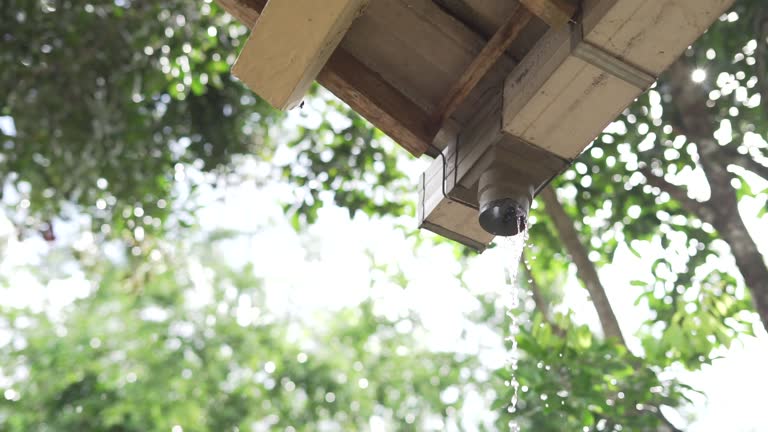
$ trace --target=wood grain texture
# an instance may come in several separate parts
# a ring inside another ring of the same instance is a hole
[[[717,18],[731,0],[589,0],[584,3],[583,42],[569,29],[551,29],[506,80],[503,127],[506,132],[567,159],[575,158],[627,106],[648,87],[626,79],[595,62],[587,62],[576,54],[580,43],[589,43],[638,70],[658,74]],[[668,16],[677,17],[673,23]]]
[[[318,77],[319,82],[384,132],[393,138],[404,148],[413,155],[420,155],[427,151],[427,145],[431,140],[426,131],[428,116],[422,109],[389,84],[379,75],[360,62],[344,50],[336,50]]]
[[[657,76],[666,69],[721,15],[733,4],[732,0],[584,0],[583,11],[584,39],[604,49],[629,63],[637,66]]]
[[[636,97],[646,89],[632,86],[573,55],[570,31],[560,31],[547,34],[531,57],[527,57],[509,77],[505,87],[505,95],[503,127],[506,132],[566,159],[573,159]]]
[[[524,6],[543,21],[547,23],[550,27],[558,29],[563,27],[569,22],[576,12],[577,6],[575,0],[519,0]]]
[[[369,0],[325,0],[321,3],[314,0],[281,0],[268,2],[252,31],[232,69],[233,74],[265,100],[278,109],[289,109],[299,104],[330,56],[339,44],[354,20],[367,4]]]
[[[480,81],[504,54],[532,18],[531,13],[523,7],[518,6],[507,21],[493,36],[465,70],[456,83],[452,85],[450,89],[435,109],[430,127],[433,131],[437,131],[442,125],[462,103]]]
[[[431,0],[374,0],[364,15],[354,23],[342,45],[347,51],[380,75],[427,112],[432,112],[450,87],[482,49],[486,41],[435,5]]]
[[[331,56],[317,78],[318,82],[349,105],[354,110],[384,132],[413,155],[417,157],[429,151],[429,141],[426,131],[426,125],[429,118],[426,112],[388,82],[379,74],[373,71],[341,46]],[[265,0],[217,0],[217,3],[234,17],[250,28],[254,26],[266,2]]]
[[[419,219],[421,227],[479,250],[484,249],[477,245],[486,245],[494,237],[483,230],[478,221],[478,182],[481,174],[493,164],[501,162],[511,171],[525,179],[538,191],[567,166],[568,162],[535,146],[526,143],[502,131],[500,126],[502,116],[501,95],[495,95],[489,102],[461,132],[460,139],[452,140],[444,150],[447,163],[444,169],[442,158],[437,158],[423,174],[419,205]],[[443,183],[447,197],[442,192]]]
[[[252,29],[256,22],[261,12],[264,8],[266,6],[267,0],[216,0],[218,5],[227,12],[250,29]]]
[[[466,189],[450,182],[450,176],[446,185],[446,192],[448,196],[443,195],[442,159],[436,158],[428,170],[422,175],[419,193],[418,215],[420,228],[427,229],[440,235],[463,244],[482,252],[495,237],[487,232],[479,225],[476,198],[476,189]],[[427,176],[429,172],[437,172],[439,175]]]

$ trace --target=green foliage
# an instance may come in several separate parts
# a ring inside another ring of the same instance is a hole
[[[28,310],[4,308],[0,313],[3,334],[10,334],[13,342],[0,347],[0,375],[12,378],[1,387],[5,396],[0,399],[0,429],[5,431],[56,430],[168,431],[176,424],[188,431],[261,430],[317,430],[326,426],[338,430],[360,430],[374,414],[387,418],[395,430],[412,430],[427,419],[443,418],[461,408],[461,399],[445,404],[440,395],[445,388],[462,384],[459,369],[472,366],[472,360],[461,360],[451,354],[427,352],[413,336],[395,330],[395,323],[374,314],[370,300],[358,307],[325,314],[309,322],[272,314],[267,308],[261,282],[252,276],[252,268],[237,271],[226,268],[207,252],[197,257],[182,256],[135,269],[101,263],[89,273],[97,283],[91,295],[72,304],[58,317]]]
[[[98,261],[85,269],[94,291],[56,314],[6,307],[0,309],[0,334],[12,340],[0,348],[0,376],[11,380],[0,382],[0,429],[9,431],[54,430],[166,431],[179,424],[186,431],[219,430],[316,430],[326,427],[342,430],[363,430],[373,415],[384,418],[390,430],[430,430],[461,421],[462,403],[473,393],[481,394],[494,414],[497,429],[503,430],[512,416],[504,410],[510,397],[508,369],[490,370],[474,356],[427,351],[417,336],[423,332],[415,315],[392,321],[376,314],[371,299],[355,307],[308,316],[284,316],[270,312],[265,291],[250,265],[240,270],[226,266],[211,248],[228,233],[216,233],[205,246],[174,248],[176,255],[131,265]],[[556,315],[551,323],[537,313],[517,337],[524,354],[517,375],[522,386],[520,408],[513,418],[529,430],[615,430],[656,431],[662,421],[655,411],[659,405],[680,406],[690,389],[675,381],[660,381],[656,369],[612,342],[600,341],[587,326],[575,324],[570,316]],[[482,307],[472,320],[493,332],[508,325],[510,320],[497,306],[495,294],[479,298]],[[373,263],[371,272],[383,272],[391,283],[407,284],[400,270]],[[445,397],[449,389],[458,396]]]
[[[492,408],[502,414],[496,421],[496,430],[507,430],[509,421],[514,420],[525,430],[559,431],[568,430],[611,431],[615,430],[656,431],[667,424],[658,411],[660,406],[675,408],[685,403],[693,389],[675,380],[661,380],[658,375],[660,368],[646,359],[636,357],[623,346],[613,340],[605,341],[598,338],[588,326],[574,322],[571,315],[555,314],[551,320],[536,311],[515,339],[522,353],[515,376],[520,385],[518,410],[511,414],[507,409],[514,392],[509,383],[511,373],[507,366],[495,370],[486,386],[492,386],[497,392]],[[488,323],[494,328],[507,328],[510,322],[508,316],[501,314],[493,297],[481,297],[482,310],[474,319]],[[506,349],[512,349],[512,343],[507,340]]]
[[[316,222],[318,209],[322,207],[324,199],[348,210],[351,218],[359,211],[371,216],[376,215],[398,216],[406,213],[415,214],[412,199],[408,197],[409,193],[415,193],[413,184],[399,169],[397,163],[405,152],[384,137],[382,132],[374,128],[364,119],[336,99],[322,98],[326,110],[345,113],[345,117],[333,116],[323,119],[317,127],[299,127],[297,137],[286,144],[289,148],[296,152],[296,160],[282,167],[283,178],[298,186],[295,203],[286,205],[285,210],[293,216],[292,222],[295,228]]]
[[[675,407],[685,400],[689,388],[675,381],[660,381],[655,370],[651,369],[621,346],[614,343],[598,340],[587,326],[575,324],[568,316],[557,315],[553,324],[544,322],[541,315],[537,313],[529,331],[522,332],[518,337],[519,345],[526,355],[517,372],[523,395],[518,412],[506,415],[499,419],[499,429],[512,418],[527,420],[526,430],[619,430],[644,431],[658,430],[663,423],[657,412],[659,405]],[[502,370],[495,375],[501,379],[508,379],[509,372]],[[507,388],[503,398],[508,400],[512,392]]]
[[[177,202],[179,185],[187,185],[185,170],[230,174],[233,155],[250,154],[269,160],[278,143],[294,150],[294,162],[269,176],[283,177],[296,186],[296,201],[287,205],[296,211],[297,222],[312,222],[322,202],[318,191],[330,191],[336,203],[349,209],[350,213],[395,214],[409,210],[392,146],[382,146],[382,134],[340,102],[328,102],[319,127],[301,130],[297,136],[280,128],[285,117],[232,78],[228,71],[248,30],[211,2],[174,0],[160,2],[106,1],[83,3],[60,0],[32,1],[9,1],[0,12],[0,115],[5,123],[15,126],[0,132],[0,181],[19,193],[5,198],[16,225],[43,230],[57,217],[70,217],[74,211],[90,214],[95,230],[133,241],[136,226],[148,234],[163,232],[172,209],[194,212]],[[339,128],[330,118],[352,123]]]
[[[150,2],[125,2],[13,1],[5,3],[2,13],[3,37],[0,52],[0,93],[3,97],[0,113],[15,123],[15,134],[2,135],[2,183],[15,185],[27,201],[18,203],[20,210],[28,207],[35,219],[49,220],[61,214],[64,203],[73,203],[93,216],[97,230],[102,223],[134,218],[134,208],[141,207],[144,215],[162,221],[167,217],[177,164],[197,164],[199,168],[214,169],[227,163],[231,154],[259,151],[259,142],[268,138],[267,128],[281,117],[256,97],[246,94],[227,72],[244,29],[209,3],[184,1]],[[157,225],[137,217],[135,221],[149,231]]]
[[[659,280],[646,288],[646,292],[638,299],[637,303],[646,302],[655,315],[645,323],[646,331],[642,340],[646,355],[660,365],[665,366],[678,362],[691,369],[696,369],[702,364],[711,364],[711,350],[717,346],[730,347],[732,341],[740,335],[754,335],[752,321],[746,311],[752,308],[749,299],[736,293],[737,282],[732,276],[718,271],[713,271],[701,281],[695,281],[689,286],[677,285],[675,289],[667,289],[668,281]],[[641,280],[636,285],[645,285]]]
[[[536,223],[531,226],[529,230],[530,239],[528,247],[523,256],[524,263],[530,273],[534,275],[539,286],[546,293],[551,304],[559,304],[562,296],[561,288],[565,285],[569,274],[570,259],[564,249],[552,221],[540,205],[536,208],[532,209],[531,216],[536,219]]]
[[[760,22],[768,16],[762,1],[741,0],[685,53],[683,60],[693,70],[699,68],[706,73],[706,79],[700,84],[710,92],[706,108],[716,123],[711,125],[711,130],[721,129],[721,154],[701,155],[693,137],[687,136],[680,131],[681,117],[695,114],[677,112],[670,91],[670,76],[665,75],[621,115],[556,183],[571,199],[565,200],[566,209],[576,224],[598,265],[611,262],[619,245],[625,243],[636,256],[641,245],[658,240],[667,253],[661,257],[642,257],[654,262],[651,280],[639,283],[641,302],[651,307],[655,314],[641,334],[648,354],[660,364],[681,361],[690,369],[709,361],[710,351],[719,346],[728,346],[737,335],[751,328],[746,311],[754,310],[740,280],[710,267],[711,263],[722,254],[724,249],[714,228],[684,207],[679,200],[645,181],[644,169],[670,180],[699,171],[702,156],[732,161],[731,170],[738,198],[758,195],[742,177],[746,161],[765,161],[768,125],[765,100],[760,103],[760,89],[765,88],[768,42],[758,36]],[[717,209],[720,203],[707,201],[703,206]],[[705,185],[701,180],[682,186]],[[735,153],[746,157],[734,160]],[[726,139],[730,130],[732,139]]]

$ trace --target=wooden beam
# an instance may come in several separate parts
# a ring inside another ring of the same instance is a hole
[[[426,153],[430,153],[430,138],[426,132],[429,116],[425,111],[396,89],[377,73],[369,68],[343,48],[339,47],[331,56],[317,78],[318,82],[335,95],[346,102],[352,109],[372,123],[417,158]],[[216,0],[221,7],[249,28],[253,28],[267,0]]]
[[[506,132],[551,152],[565,159],[573,159],[635,98],[645,90],[627,83],[573,55],[572,36],[571,31],[561,30],[546,34],[533,50],[508,77],[505,85],[503,126]]]
[[[653,83],[653,77],[659,75],[729,7],[733,0],[584,0],[581,24],[571,29],[551,29],[508,77],[505,84],[503,127],[506,132],[566,159],[573,159],[637,97]]]
[[[531,13],[519,5],[512,13],[510,17],[487,43],[438,105],[432,115],[430,129],[434,134],[443,124],[456,110],[486,74],[497,62],[522,31],[532,18]]]
[[[232,69],[232,73],[261,97],[277,108],[284,110],[292,108],[299,104],[330,56],[339,44],[354,20],[367,5],[368,0],[283,0],[268,1]]]
[[[343,48],[386,80],[424,110],[431,113],[444,97],[448,89],[452,86],[487,43],[486,39],[471,31],[462,23],[439,7],[431,0],[373,0],[365,12],[354,24],[341,44]],[[503,83],[503,76],[499,76],[498,84]]]
[[[576,12],[577,8],[577,3],[573,0],[519,0],[524,6],[552,28],[559,29],[565,26],[572,18]]]
[[[266,5],[267,0],[216,0],[219,6],[250,29],[252,29],[258,19],[259,15]]]
[[[428,116],[423,110],[390,85],[380,76],[344,50],[336,50],[318,77],[318,81],[369,121],[395,140],[410,153],[417,156],[427,152],[431,139],[427,133],[426,127]]]
[[[639,2],[635,0],[583,0],[582,9],[583,39],[632,64],[637,65],[656,75],[660,74],[665,70],[724,13],[730,8],[735,0],[647,0]]]

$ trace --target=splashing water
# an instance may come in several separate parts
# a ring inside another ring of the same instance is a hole
[[[507,411],[513,414],[517,411],[519,399],[518,393],[520,384],[516,377],[520,355],[516,336],[520,330],[520,325],[517,310],[520,305],[520,295],[517,277],[524,248],[528,238],[528,230],[526,226],[519,235],[504,239],[504,252],[506,279],[505,299],[506,307],[506,314],[510,318],[509,335],[505,340],[512,343],[507,360],[507,365],[510,371],[510,379],[504,383],[513,389],[513,393]],[[520,432],[520,425],[514,419],[509,422],[510,432]]]

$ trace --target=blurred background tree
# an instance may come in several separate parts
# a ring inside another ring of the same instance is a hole
[[[653,262],[653,275],[634,284],[646,288],[642,299],[656,314],[648,323],[643,345],[647,353],[671,362],[681,361],[691,368],[706,360],[713,347],[728,346],[737,334],[752,332],[748,311],[756,311],[764,327],[768,329],[768,265],[756,240],[765,239],[763,230],[748,231],[744,218],[765,219],[768,184],[768,102],[766,66],[768,59],[768,9],[762,1],[741,0],[677,61],[651,89],[617,119],[559,182],[559,198],[548,192],[543,198],[554,223],[553,234],[572,240],[561,242],[578,266],[580,277],[588,288],[600,285],[593,267],[611,261],[620,244],[636,252],[649,242],[658,242],[667,252],[659,256],[643,256]],[[721,256],[733,260],[739,274],[714,267],[712,263]],[[616,334],[615,317],[600,314],[607,335]],[[589,290],[596,305],[603,303],[602,288]]]
[[[0,329],[3,397],[0,401],[0,425],[7,431],[50,430],[180,431],[185,430],[420,430],[505,429],[509,417],[504,412],[510,377],[506,367],[497,368],[459,350],[431,350],[417,314],[402,311],[392,319],[371,297],[354,306],[315,314],[281,313],[271,308],[261,280],[254,276],[252,263],[236,269],[226,262],[228,242],[244,234],[213,232],[200,241],[168,244],[162,257],[138,264],[129,260],[99,258],[106,252],[97,246],[59,259],[84,272],[87,286],[74,301],[52,309],[4,306],[0,311]],[[632,366],[637,359],[620,346],[598,340],[587,326],[571,322],[568,316],[556,315],[550,323],[539,313],[518,339],[525,353],[518,374],[525,395],[517,415],[527,427],[542,430],[572,429],[592,425],[599,429],[656,430],[665,423],[655,410],[661,405],[676,406],[684,401],[689,388],[674,380],[659,380],[652,369]],[[507,317],[495,293],[481,298],[472,321],[495,332],[504,327]],[[478,424],[465,422],[465,402],[471,394],[485,402]],[[371,262],[370,274],[383,273],[389,283],[409,283],[397,269]],[[36,272],[42,283],[50,282],[50,274]]]
[[[407,430],[420,423],[442,423],[461,405],[458,399],[444,403],[441,394],[445,389],[464,385],[458,371],[473,366],[473,359],[425,351],[409,333],[394,331],[397,324],[373,313],[371,301],[308,321],[306,317],[278,317],[265,307],[261,281],[253,276],[251,266],[233,271],[212,250],[225,236],[198,246],[186,247],[178,245],[176,254],[149,266],[123,267],[100,261],[86,271],[95,283],[93,292],[69,305],[58,319],[31,310],[3,308],[2,331],[10,333],[12,341],[0,350],[4,375],[18,377],[0,400],[0,425],[6,431],[53,430],[90,430],[117,431],[356,430],[365,427],[374,415],[389,419],[397,430]]]
[[[712,361],[716,350],[753,331],[755,310],[768,327],[768,269],[755,232],[749,233],[742,215],[766,219],[768,8],[759,0],[741,0],[656,83],[655,87],[631,106],[539,200],[523,286],[533,295],[519,343],[525,354],[517,376],[527,390],[517,413],[506,413],[508,370],[455,353],[430,353],[418,340],[394,331],[398,323],[373,313],[369,303],[318,320],[328,331],[317,333],[317,321],[300,331],[317,344],[312,352],[288,336],[291,325],[284,317],[242,325],[231,311],[242,297],[263,310],[259,284],[247,270],[221,264],[190,240],[201,204],[199,190],[243,184],[288,184],[291,193],[281,195],[284,212],[296,230],[306,234],[324,206],[341,206],[354,215],[382,216],[395,230],[391,217],[413,213],[412,161],[388,139],[322,89],[315,89],[304,111],[287,116],[273,110],[228,75],[247,30],[211,2],[180,0],[156,2],[115,1],[9,0],[0,11],[0,170],[4,211],[21,239],[41,238],[67,249],[57,228],[81,220],[100,246],[126,249],[128,259],[111,259],[108,253],[73,255],[94,288],[55,318],[44,312],[7,308],[2,312],[4,331],[13,340],[0,349],[3,361],[0,377],[18,377],[5,385],[0,426],[26,431],[45,423],[53,430],[167,430],[183,420],[190,430],[223,430],[260,424],[317,431],[325,421],[354,430],[377,416],[403,429],[459,423],[461,401],[473,391],[497,414],[483,427],[502,430],[512,417],[533,430],[674,430],[659,408],[683,406],[692,391],[673,379],[660,379],[666,369],[678,365],[695,370]],[[600,272],[623,248],[655,264],[646,279],[635,281],[639,306],[650,309],[648,320],[634,336],[616,315]],[[600,326],[576,323],[563,300],[563,286],[573,275],[587,290]],[[188,260],[206,261],[216,302],[192,309],[185,300],[194,290]],[[472,321],[493,331],[501,342],[507,322],[494,296],[479,295]],[[456,247],[457,279],[478,258]],[[407,347],[407,356],[369,352],[371,338],[388,348]],[[450,247],[433,238],[412,234],[412,248]],[[48,270],[61,275],[72,268],[47,257]],[[366,371],[367,388],[338,376],[361,374]],[[405,289],[410,281],[389,267],[392,279]],[[739,275],[715,263],[732,258]],[[461,396],[445,397],[448,387]]]
[[[0,93],[3,97],[0,113],[5,119],[0,133],[2,182],[13,189],[14,221],[21,227],[53,232],[52,219],[76,210],[92,215],[95,231],[103,230],[111,236],[130,238],[138,225],[148,232],[164,228],[174,202],[173,183],[183,179],[186,166],[225,175],[232,168],[233,156],[248,154],[269,160],[275,151],[275,137],[293,149],[299,165],[279,167],[263,179],[285,176],[307,191],[290,204],[305,223],[313,221],[319,204],[317,181],[334,186],[336,202],[351,209],[389,214],[401,212],[408,206],[402,199],[370,200],[368,192],[372,187],[385,197],[395,196],[402,176],[394,166],[398,152],[384,151],[379,141],[383,136],[345,106],[331,99],[324,103],[323,118],[312,128],[279,128],[283,116],[234,80],[228,72],[248,31],[211,2],[175,1],[148,3],[121,1],[43,1],[10,1],[2,11],[3,37],[0,44]],[[331,125],[327,118],[345,119]]]

